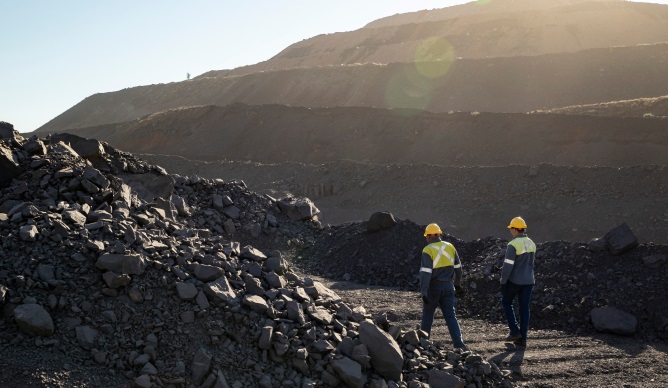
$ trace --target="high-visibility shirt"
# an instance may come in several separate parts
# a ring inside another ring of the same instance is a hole
[[[460,259],[454,245],[445,241],[438,240],[426,246],[422,251],[421,266],[419,275],[420,281],[420,289],[421,295],[426,296],[428,291],[429,285],[433,283],[453,283],[458,287],[460,284],[462,271]]]
[[[500,283],[504,284],[508,281],[518,285],[524,285],[535,284],[534,269],[534,264],[536,252],[536,245],[531,239],[524,235],[520,235],[509,242],[506,253],[502,269]]]

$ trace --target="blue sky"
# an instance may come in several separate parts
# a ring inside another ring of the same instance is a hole
[[[398,13],[445,7],[469,1],[406,0],[402,1],[368,0],[307,1],[303,0],[194,0],[190,1],[164,0],[0,0],[0,121],[11,122],[19,132],[29,132],[37,128],[92,94],[113,91],[134,86],[183,81],[189,72],[193,77],[210,70],[228,69],[259,62],[270,58],[292,43],[320,34],[355,30],[376,19]]]

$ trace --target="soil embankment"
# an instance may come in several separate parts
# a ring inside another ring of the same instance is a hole
[[[540,241],[566,240],[576,242],[585,242],[602,235],[612,228],[624,222],[628,223],[642,242],[667,243],[668,212],[657,204],[668,203],[668,169],[664,166],[596,167],[550,166],[451,167],[431,165],[387,165],[347,162],[333,162],[316,165],[293,163],[262,164],[246,162],[196,162],[177,157],[154,155],[141,155],[146,160],[165,167],[169,172],[187,176],[194,175],[228,180],[242,179],[256,191],[280,198],[288,194],[303,195],[313,199],[322,213],[321,218],[324,223],[333,225],[345,222],[367,220],[374,211],[389,210],[398,217],[424,224],[437,221],[451,234],[464,239],[474,239],[486,236],[505,236],[506,221],[519,213],[530,220],[532,237]]]

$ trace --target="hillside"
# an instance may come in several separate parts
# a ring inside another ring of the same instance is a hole
[[[440,78],[430,79],[420,75],[413,64],[372,65],[301,69],[251,74],[245,76],[221,78],[205,78],[182,82],[138,87],[90,96],[38,129],[37,133],[55,132],[97,125],[130,121],[149,114],[185,106],[208,105],[224,106],[236,102],[254,105],[271,104],[312,107],[356,106],[423,109],[434,112],[462,111],[499,112],[528,112],[533,110],[665,95],[665,84],[668,80],[668,44],[609,49],[595,49],[573,54],[557,54],[526,58],[503,58],[455,61],[447,73]],[[439,63],[431,63],[438,68]]]
[[[665,64],[668,59],[668,6],[624,1],[596,1],[499,0],[490,2],[476,2],[454,7],[393,16],[374,21],[357,30],[316,36],[293,44],[271,59],[260,63],[229,70],[213,70],[188,81],[142,86],[90,96],[39,128],[38,133],[59,132],[70,129],[130,121],[152,113],[189,106],[210,105],[224,106],[237,102],[254,105],[277,104],[317,108],[347,106],[415,109],[436,112],[465,111],[522,113],[532,111],[624,100],[664,96],[668,70]]]
[[[231,70],[205,72],[201,77],[240,75],[264,71],[363,63],[407,63],[415,61],[528,56],[581,51],[596,48],[604,48],[668,42],[668,6],[619,1],[503,1],[495,0],[484,4],[476,2],[445,8],[396,15],[374,21],[357,30],[317,36],[294,43],[269,60]],[[618,28],[623,24],[628,28]]]
[[[548,1],[542,0],[497,0],[493,1],[471,1],[467,3],[439,9],[426,10],[392,15],[367,23],[366,28],[374,28],[444,20],[469,16],[479,16],[497,13],[516,13],[540,11],[545,12],[558,12],[559,7],[569,7],[574,5],[588,9],[592,3],[605,3],[603,4],[595,4],[594,7],[605,9],[629,6],[634,8],[635,4],[629,4],[623,0],[552,0]]]
[[[462,166],[503,166],[513,164],[537,165],[542,163],[585,166],[625,166],[668,163],[668,133],[665,129],[667,121],[659,118],[626,118],[558,115],[551,114],[437,113],[366,108],[324,108],[312,109],[275,105],[253,106],[236,104],[225,107],[209,106],[174,110],[152,115],[127,123],[79,129],[70,131],[81,136],[101,139],[120,149],[132,152],[178,155],[195,160],[249,160],[266,163],[290,161],[315,164],[338,160],[347,160],[390,164],[419,163]],[[522,139],[523,149],[521,153],[515,152],[518,139]]]

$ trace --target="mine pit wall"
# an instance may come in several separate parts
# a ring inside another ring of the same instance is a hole
[[[668,166],[584,167],[543,165],[529,166],[461,167],[426,165],[388,165],[347,162],[334,162],[316,165],[294,163],[264,164],[241,162],[207,162],[189,161],[180,157],[141,155],[146,161],[165,167],[169,172],[184,175],[199,175],[206,178],[241,179],[254,191],[279,197],[289,194],[309,196],[322,212],[321,219],[324,224],[337,224],[368,219],[373,212],[381,210],[391,211],[396,217],[422,224],[437,222],[450,234],[462,239],[470,240],[487,236],[510,237],[505,227],[510,218],[520,214],[528,220],[530,236],[539,242],[560,240],[586,242],[625,222],[630,226],[641,242],[668,243]]]

